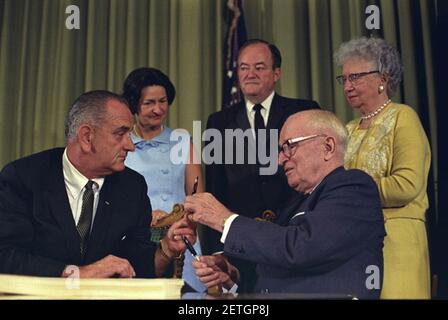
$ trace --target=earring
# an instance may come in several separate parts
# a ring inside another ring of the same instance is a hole
[[[378,89],[378,93],[381,94],[384,90],[384,86],[383,85],[379,85]]]

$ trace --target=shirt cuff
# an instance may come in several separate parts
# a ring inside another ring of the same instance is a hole
[[[226,288],[222,287],[223,293],[228,293],[235,294],[237,293],[238,285],[235,283],[228,291]]]
[[[232,215],[228,217],[225,221],[222,235],[220,241],[222,242],[220,243],[225,243],[226,238],[229,231],[231,225],[235,218],[239,217],[238,216],[237,214],[232,214]]]

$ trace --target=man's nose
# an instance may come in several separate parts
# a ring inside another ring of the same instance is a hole
[[[256,68],[249,68],[248,73],[248,77],[252,78],[257,77],[257,75]]]
[[[281,150],[280,149],[278,156],[278,163],[280,166],[284,166],[284,163],[288,160],[287,158]]]
[[[132,141],[130,133],[126,135],[124,148],[129,151],[133,151],[135,150],[135,146],[133,142]]]

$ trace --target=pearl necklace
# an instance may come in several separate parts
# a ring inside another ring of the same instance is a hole
[[[382,111],[391,101],[391,99],[388,99],[387,101],[374,111],[363,116],[361,116],[362,121],[363,120],[366,120],[374,117]]]

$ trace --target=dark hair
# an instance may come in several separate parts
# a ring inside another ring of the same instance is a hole
[[[152,86],[163,86],[166,92],[169,106],[174,100],[176,92],[174,86],[168,77],[164,73],[157,69],[153,68],[142,67],[134,70],[128,75],[124,83],[123,88],[123,96],[128,102],[132,114],[138,113],[138,107],[141,96],[141,92],[145,87]]]
[[[105,90],[97,90],[84,93],[76,99],[68,111],[65,120],[65,135],[67,139],[71,139],[75,137],[80,126],[87,123],[93,126],[101,126],[106,116],[106,111],[105,107],[107,102],[110,100],[115,100],[128,106],[127,101],[121,96]]]
[[[273,65],[273,69],[279,68],[281,67],[282,59],[280,51],[275,45],[261,39],[251,39],[247,41],[240,47],[238,57],[245,48],[251,45],[256,44],[264,44],[268,47],[271,52],[272,63]]]

